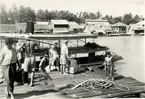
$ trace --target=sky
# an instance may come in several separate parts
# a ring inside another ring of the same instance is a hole
[[[71,12],[76,13],[81,11],[94,12],[100,11],[103,15],[107,15],[105,14],[116,16],[121,16],[127,13],[132,13],[134,16],[135,14],[142,15],[143,17],[145,16],[144,14],[145,4],[145,0],[0,0],[2,1],[0,2],[5,4],[7,8],[11,8],[14,3],[18,8],[21,5],[33,8],[35,10],[41,9],[56,10],[69,10]]]

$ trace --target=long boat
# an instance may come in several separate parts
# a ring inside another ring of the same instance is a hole
[[[86,34],[82,33],[78,34],[56,34],[46,35],[34,34],[28,35],[30,34],[26,34],[4,33],[0,33],[0,36],[1,38],[6,37],[11,37],[16,39],[23,40],[39,42],[40,46],[41,44],[42,49],[37,49],[35,50],[35,54],[37,57],[37,61],[41,61],[40,60],[44,53],[45,50],[46,52],[49,48],[51,44],[53,44],[54,41],[58,43],[60,49],[61,44],[62,46],[63,41],[68,40],[68,44],[69,52],[71,55],[71,57],[70,57],[73,61],[75,60],[78,66],[84,66],[86,67],[91,66],[95,66],[103,64],[105,57],[105,52],[109,50],[110,49],[106,46],[101,46],[95,43],[95,38],[96,40],[98,36],[94,34]],[[115,62],[116,61],[122,60],[123,58],[112,52],[111,53],[113,57],[113,61]]]

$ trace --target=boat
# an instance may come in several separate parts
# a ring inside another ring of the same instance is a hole
[[[42,49],[36,49],[35,52],[36,57],[36,61],[39,62],[44,53],[44,51],[46,51],[48,50],[50,46],[54,41],[58,43],[59,47],[59,50],[61,45],[64,40],[68,40],[68,45],[70,56],[70,60],[76,62],[77,66],[82,67],[96,66],[103,67],[103,63],[105,58],[105,53],[110,50],[107,46],[103,46],[99,45],[94,42],[97,38],[98,36],[94,34],[86,34],[82,33],[78,34],[53,34],[49,35],[33,34],[30,35],[26,34],[8,34],[2,33],[4,34],[0,34],[0,37],[12,37],[16,39],[23,40],[25,40],[39,42],[40,45]],[[110,51],[113,57],[113,62],[118,61],[123,59],[122,57],[116,54],[111,51]]]

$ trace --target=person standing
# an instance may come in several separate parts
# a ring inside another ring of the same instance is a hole
[[[52,66],[56,68],[56,66],[54,66],[54,64],[56,60],[56,58],[57,60],[59,56],[58,55],[55,49],[55,46],[53,45],[51,45],[51,48],[49,50],[49,71],[51,71],[51,68]]]
[[[30,69],[31,73],[31,77],[30,82],[30,86],[34,86],[34,82],[33,79],[34,81],[34,76],[36,65],[36,58],[34,54],[35,48],[36,47],[40,49],[40,48],[39,44],[33,41],[27,41],[23,43],[22,43],[20,48],[23,47],[25,47],[25,56],[24,63],[22,67],[23,67],[24,72],[27,72],[27,74]]]
[[[47,72],[46,67],[48,66],[48,62],[49,58],[48,60],[48,55],[45,53],[43,58],[41,60],[39,64],[39,71],[41,71],[48,76],[46,77],[50,79],[49,80],[53,83],[52,79],[48,73]]]
[[[69,56],[68,53],[69,55],[68,50],[68,46],[67,48],[68,41],[65,41],[63,45],[61,47],[61,53],[60,58],[61,70],[62,74],[65,73],[66,73],[66,69],[67,69],[67,73],[69,73],[69,67],[67,67],[68,65],[68,60]]]
[[[112,56],[111,56],[110,52],[107,52],[106,54],[107,56],[105,58],[105,62],[104,62],[106,74],[107,78],[114,80],[113,76],[114,72],[114,64],[112,60]]]
[[[54,48],[56,54],[56,58],[55,63],[56,69],[57,67],[60,72],[60,50],[58,46],[58,43],[56,41],[54,44],[55,47]]]
[[[7,83],[7,94],[8,92],[7,97],[8,98],[12,97],[10,98],[13,99],[14,99],[13,93],[14,89],[14,85],[16,74],[16,64],[17,62],[20,69],[20,65],[17,58],[17,54],[15,48],[12,46],[14,42],[13,38],[5,38],[5,46],[1,49],[0,56],[0,64],[3,68],[4,77]]]

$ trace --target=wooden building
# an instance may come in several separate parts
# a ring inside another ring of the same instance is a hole
[[[112,29],[117,33],[120,34],[128,32],[127,31],[127,25],[123,23],[119,22],[118,23],[111,25]]]
[[[34,28],[34,32],[38,34],[40,33],[44,33],[51,34],[51,28],[49,24],[49,22],[35,22]]]
[[[86,27],[85,32],[89,32],[96,31],[97,33],[98,34],[103,35],[107,35],[109,30],[109,33],[113,31],[112,30],[110,23],[106,20],[94,19],[96,20],[86,20]]]
[[[135,34],[140,34],[145,32],[145,21],[141,21],[135,24],[130,24],[128,30],[130,33]]]
[[[62,34],[60,33],[64,34],[69,33],[69,22],[66,20],[51,20],[50,24],[49,24],[52,30],[52,33],[55,34]]]
[[[69,32],[72,33],[78,33],[83,32],[84,28],[85,27],[79,24],[74,21],[70,21],[69,24]]]

